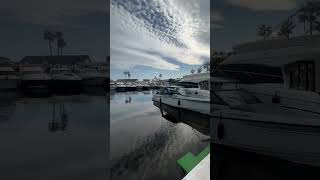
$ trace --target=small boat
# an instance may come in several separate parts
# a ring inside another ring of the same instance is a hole
[[[123,92],[127,91],[127,89],[126,85],[122,82],[118,82],[117,81],[116,86],[115,88],[117,92]]]
[[[97,68],[93,67],[84,67],[86,68],[77,69],[76,72],[77,72],[76,74],[82,78],[82,85],[87,86],[98,86],[102,87],[106,84],[107,78],[107,74],[100,71]]]
[[[127,83],[126,86],[126,90],[129,91],[136,91],[137,90],[137,86],[135,84],[131,83]]]
[[[153,96],[152,100],[160,103],[160,104],[164,103],[165,104],[173,107],[180,108],[205,114],[210,115],[210,103],[209,80],[210,78],[209,73],[198,73],[200,74],[187,75],[180,81],[179,86],[172,86],[162,87],[160,91]],[[190,88],[185,86],[186,83],[193,83],[197,85]]]
[[[177,86],[170,86],[168,87],[162,88],[161,90],[154,95],[153,94],[152,100],[157,102],[161,105],[162,103],[173,107],[180,108],[205,114],[209,115],[210,113],[210,95],[209,91],[205,90],[201,90],[196,88],[185,88]]]
[[[49,90],[49,84],[51,80],[51,78],[45,71],[41,66],[22,66],[21,68],[20,66],[21,80],[21,84],[22,88],[24,91],[33,90],[45,90],[45,91]]]
[[[82,82],[82,78],[78,75],[74,73],[73,73],[71,69],[66,67],[58,67],[54,68],[51,68],[50,70],[50,74],[52,78],[51,84],[51,88],[54,90],[59,91],[79,91],[81,88]]]
[[[20,78],[17,73],[12,67],[8,66],[2,66],[4,67],[0,67],[0,90],[10,90],[17,89],[19,85],[20,81]]]

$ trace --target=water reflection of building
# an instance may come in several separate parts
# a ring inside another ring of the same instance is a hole
[[[16,108],[16,101],[18,97],[18,96],[17,92],[13,92],[15,91],[11,92],[0,92],[0,122],[5,122],[9,120],[10,120],[14,113]]]
[[[49,131],[53,132],[60,131],[65,131],[67,127],[68,119],[68,115],[64,104],[60,104],[57,109],[56,104],[53,104],[52,121],[48,123],[48,127]]]

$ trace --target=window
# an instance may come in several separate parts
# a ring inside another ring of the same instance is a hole
[[[289,87],[292,88],[300,90],[313,91],[315,90],[315,69],[314,71],[315,66],[313,61],[300,61],[288,65],[287,67],[286,65],[285,72],[286,78],[288,79]]]

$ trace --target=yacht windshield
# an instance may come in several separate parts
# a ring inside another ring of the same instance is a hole
[[[250,104],[254,104],[261,103],[261,102],[258,98],[251,94],[245,91],[239,90],[230,90],[228,91],[217,91],[216,94],[222,98],[225,101],[229,104],[232,105],[239,106],[237,105]]]
[[[177,90],[177,88],[171,87],[166,87],[168,88],[164,88],[161,93],[162,94],[167,95],[180,94]]]

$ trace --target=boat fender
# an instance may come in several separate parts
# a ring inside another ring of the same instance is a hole
[[[279,103],[281,102],[281,98],[280,97],[276,92],[272,98],[272,103],[280,104]]]
[[[217,129],[217,136],[219,140],[223,139],[224,133],[224,127],[222,122],[221,121],[222,118],[220,113],[220,118]]]
[[[180,107],[180,100],[178,100],[178,104]]]
[[[217,136],[219,140],[223,139],[224,133],[224,128],[222,123],[220,121],[218,124],[217,132]]]

